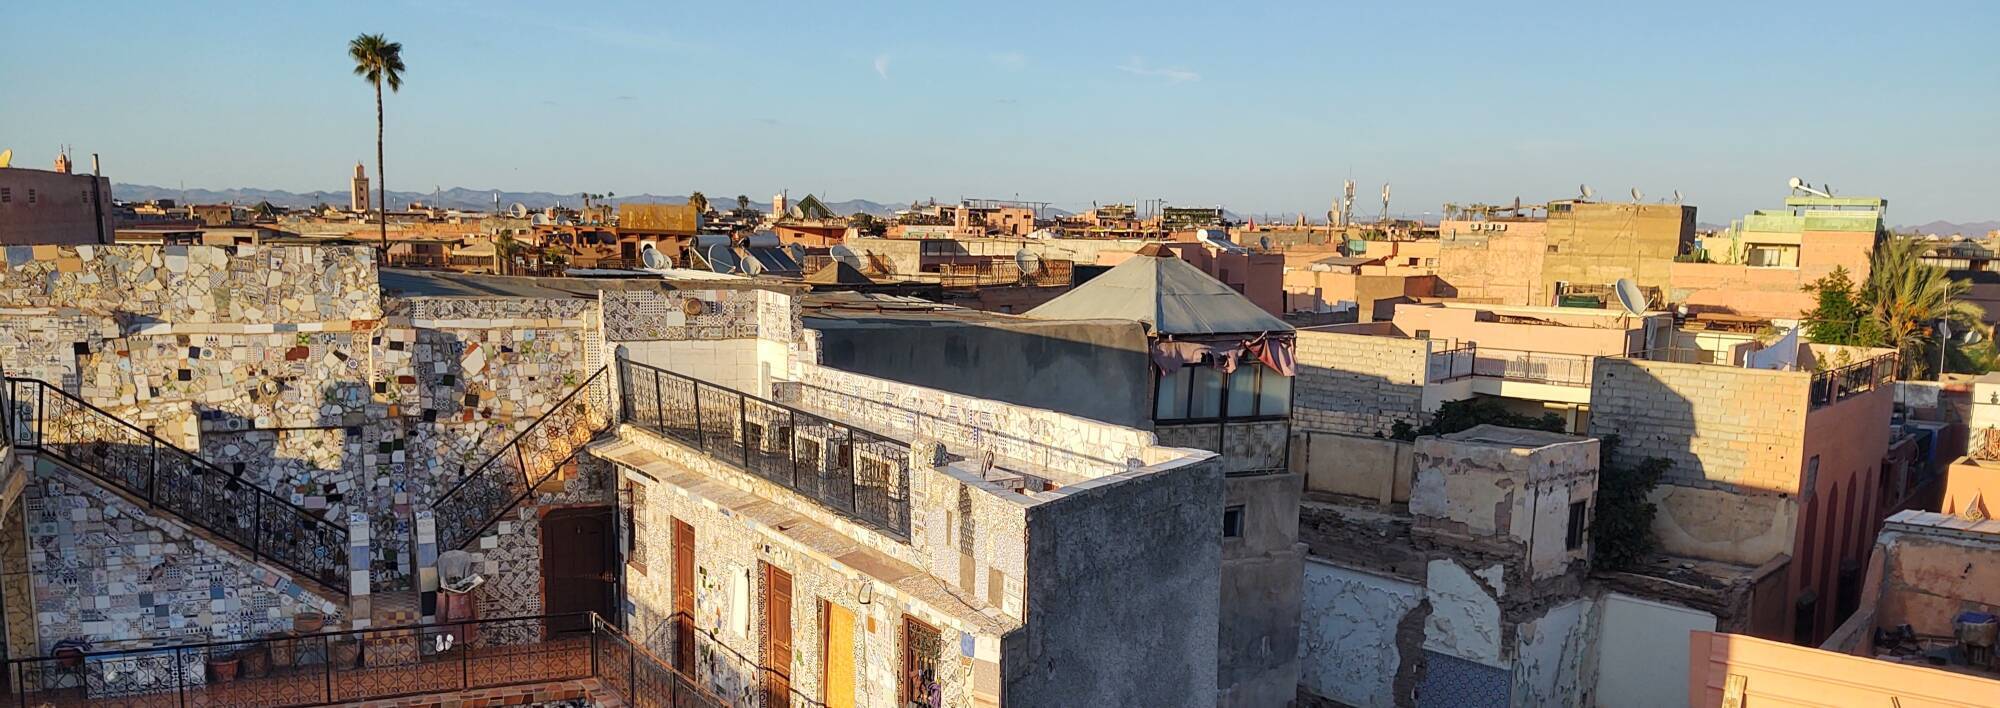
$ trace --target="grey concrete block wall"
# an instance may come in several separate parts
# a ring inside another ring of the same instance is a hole
[[[1293,423],[1300,430],[1366,435],[1387,434],[1397,420],[1415,425],[1421,423],[1424,385],[1429,352],[1429,341],[1304,330],[1298,332],[1296,356],[1299,372],[1294,384]]]
[[[1796,492],[1800,482],[1810,374],[1708,365],[1599,358],[1592,388],[1590,435],[1597,437],[1616,434],[1621,440],[1614,454],[1623,460],[1664,457],[1673,463],[1667,482],[1697,486],[1727,485],[1765,491]]]
[[[1137,476],[1127,481],[1080,490],[1028,509],[1027,625],[1003,639],[1003,668],[1008,706],[1216,706],[1221,550],[1219,527],[1225,495],[1219,461],[1209,461]]]

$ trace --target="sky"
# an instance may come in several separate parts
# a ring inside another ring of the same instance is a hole
[[[1243,215],[1324,213],[1344,178],[1358,182],[1357,213],[1378,214],[1380,184],[1393,184],[1391,212],[1435,217],[1441,204],[1567,198],[1587,183],[1604,199],[1638,187],[1651,202],[1679,190],[1711,224],[1780,205],[1791,175],[1849,194],[1888,197],[1892,223],[2000,219],[2000,62],[1989,33],[2000,24],[2000,2],[1365,3],[1361,2],[658,3],[404,2],[16,2],[0,27],[0,146],[14,148],[17,166],[45,166],[61,144],[99,155],[116,183],[343,191],[355,161],[375,162],[373,90],[352,74],[346,41],[376,31],[404,44],[405,86],[386,99],[389,188],[738,195],[762,201],[777,190],[880,201],[1012,197],[1074,207],[1113,201],[1225,206]]]

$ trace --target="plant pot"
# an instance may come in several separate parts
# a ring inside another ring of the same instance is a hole
[[[268,644],[248,647],[239,652],[236,657],[241,661],[240,674],[246,677],[263,676],[269,674],[272,666],[272,655]]]
[[[217,683],[223,683],[232,681],[236,678],[240,665],[240,659],[233,657],[227,658],[211,658],[206,661],[211,680]]]
[[[322,613],[306,611],[297,613],[293,617],[293,632],[297,634],[309,634],[321,631],[325,624],[325,617]]]
[[[64,647],[55,650],[54,655],[60,668],[68,669],[80,666],[83,662],[84,655],[81,650],[71,647]]]
[[[274,632],[267,637],[269,650],[270,665],[274,667],[288,667],[295,666],[295,641],[290,633],[284,632]]]
[[[333,666],[337,668],[353,668],[358,664],[362,653],[362,646],[360,642],[351,639],[334,642],[330,648],[332,654],[331,661]]]

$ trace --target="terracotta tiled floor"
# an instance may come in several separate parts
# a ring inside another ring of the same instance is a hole
[[[28,707],[104,706],[115,708],[243,707],[268,708],[353,703],[402,695],[442,693],[507,685],[563,682],[589,678],[591,670],[590,638],[574,637],[532,644],[456,650],[397,664],[341,669],[328,673],[324,665],[274,670],[265,675],[243,675],[232,681],[189,687],[183,691],[111,698],[85,696],[82,689],[33,692],[20,705]]]

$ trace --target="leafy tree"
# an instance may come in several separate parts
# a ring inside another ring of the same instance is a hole
[[[1933,325],[1940,320],[1947,321],[1955,331],[1963,332],[1983,329],[1981,308],[1963,299],[1969,286],[1966,282],[1951,279],[1944,269],[1924,262],[1925,243],[1913,238],[1899,237],[1890,239],[1877,247],[1871,260],[1871,271],[1863,289],[1863,299],[1880,332],[1874,345],[1897,348],[1906,376],[1920,376],[1935,357],[1929,350],[1946,344],[1939,339]]]
[[[349,55],[355,63],[353,72],[374,86],[377,108],[377,141],[378,167],[376,176],[378,219],[381,247],[386,250],[388,246],[386,231],[386,178],[384,173],[383,108],[383,85],[387,85],[393,93],[399,91],[402,82],[401,74],[406,68],[400,56],[401,44],[389,41],[381,34],[361,34],[349,42]]]
[[[1591,526],[1592,565],[1599,570],[1619,570],[1640,562],[1653,551],[1658,542],[1651,528],[1658,509],[1650,500],[1650,494],[1671,467],[1671,462],[1665,458],[1649,457],[1630,465],[1623,464],[1616,452],[1620,441],[1616,434],[1600,438],[1600,465],[1596,504]]]
[[[688,198],[688,204],[692,205],[696,209],[697,213],[704,214],[708,213],[709,201],[701,191],[695,191],[690,194]]]
[[[745,195],[740,194],[736,196],[737,209],[740,211],[748,210],[750,207],[750,199]]]
[[[1390,438],[1409,441],[1421,436],[1446,434],[1463,431],[1481,424],[1492,424],[1500,426],[1552,432],[1563,432],[1564,424],[1560,417],[1551,413],[1537,417],[1518,414],[1510,411],[1497,400],[1489,398],[1472,398],[1443,403],[1427,424],[1417,427],[1400,420],[1393,424]]]
[[[1874,331],[1875,323],[1866,310],[1861,297],[1845,268],[1837,266],[1831,273],[1803,286],[1802,290],[1815,294],[1816,306],[1804,314],[1803,321],[1807,334],[1813,342],[1829,344],[1866,346],[1880,336]]]

